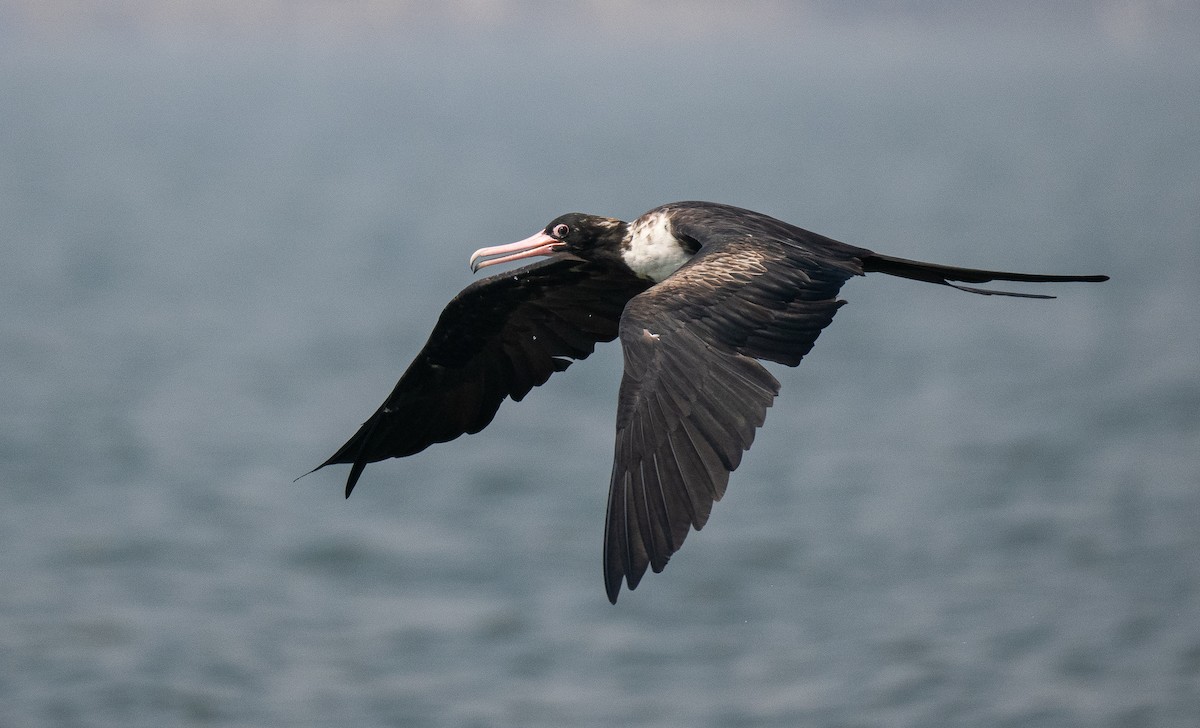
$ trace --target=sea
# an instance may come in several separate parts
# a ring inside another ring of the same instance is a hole
[[[180,726],[689,727],[1186,727],[1200,725],[1200,58],[1191,31],[1106,33],[1086,25],[829,23],[799,13],[758,25],[554,22],[425,22],[357,35],[142,28],[5,33],[0,66],[0,727]],[[710,521],[669,562],[611,605],[603,590],[600,555],[622,352],[612,343],[501,411],[486,431],[368,467],[352,498],[344,499],[345,465],[302,476],[329,456],[376,409],[425,340],[445,303],[473,279],[466,260],[474,249],[524,238],[568,210],[631,218],[658,204],[689,198],[735,203],[889,255],[971,267],[1113,277],[1108,283],[1016,286],[1056,300],[985,297],[875,274],[847,282],[839,315],[799,368],[770,365],[783,389]]]

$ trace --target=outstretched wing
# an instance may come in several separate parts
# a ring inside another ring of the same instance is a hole
[[[835,297],[847,278],[863,273],[853,247],[841,249],[805,245],[787,230],[772,231],[744,218],[727,230],[705,219],[704,231],[720,230],[720,236],[700,239],[701,251],[671,277],[630,301],[619,325],[625,365],[619,396],[615,452],[606,523],[604,555],[605,584],[609,600],[615,603],[623,580],[633,590],[649,567],[659,573],[691,529],[704,527],[713,503],[723,496],[731,472],[736,469],[780,388],[777,380],[754,359],[766,359],[794,367],[808,352],[843,302]],[[677,216],[674,226],[675,235],[691,234]],[[724,207],[712,211],[723,219]]]
[[[348,497],[367,463],[415,454],[430,445],[480,431],[490,423],[505,397],[519,401],[534,387],[545,383],[554,372],[566,370],[572,360],[588,357],[596,343],[616,338],[619,318],[627,300],[646,289],[649,283],[569,256],[558,255],[544,261],[479,280],[460,292],[444,309],[429,339],[382,405],[336,453],[316,469],[337,463],[352,463],[345,490]]]

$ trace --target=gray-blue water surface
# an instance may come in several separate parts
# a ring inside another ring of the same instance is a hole
[[[1200,63],[1190,40],[1126,46],[1044,32],[815,33],[787,27],[734,41],[713,33],[683,38],[437,28],[363,44],[225,42],[13,43],[0,53],[0,333],[0,724],[11,726],[311,725],[412,726],[1195,726],[1200,710]],[[600,548],[621,352],[609,345],[500,414],[486,432],[369,468],[353,498],[342,500],[343,467],[291,481],[338,447],[385,396],[451,295],[471,280],[465,259],[476,247],[519,239],[569,209],[630,217],[664,201],[700,198],[741,204],[888,254],[970,266],[1114,276],[1107,285],[1053,285],[1054,302],[989,298],[878,276],[848,282],[845,307],[801,368],[773,367],[784,390],[710,523],[667,566],[610,607],[601,588]]]

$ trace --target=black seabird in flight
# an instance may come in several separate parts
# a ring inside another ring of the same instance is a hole
[[[760,213],[712,202],[678,202],[657,207],[631,222],[579,213],[564,214],[524,241],[477,250],[470,258],[471,269],[538,256],[549,258],[470,284],[445,307],[428,341],[382,405],[322,467],[342,462],[352,466],[344,489],[348,498],[367,463],[413,454],[488,426],[505,397],[518,401],[574,360],[588,357],[596,343],[621,338],[625,366],[618,396],[615,451],[606,518],[603,567],[608,599],[615,604],[623,579],[634,590],[648,567],[660,573],[692,528],[702,529],[781,387],[758,359],[796,366],[843,303],[837,292],[849,278],[875,272],[954,287],[975,294],[1043,298],[1052,296],[991,290],[961,284],[994,281],[1046,282],[1105,281],[1104,275],[1043,275],[969,269],[895,258],[824,237]]]

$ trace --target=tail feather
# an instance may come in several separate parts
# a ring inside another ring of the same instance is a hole
[[[951,282],[982,283],[992,281],[1037,282],[1101,282],[1110,279],[1105,275],[1053,275],[1020,273],[963,268],[910,260],[873,253],[861,258],[864,272],[878,272],[914,280],[950,286],[959,290],[982,295],[995,295],[1028,298],[1048,299],[1055,297],[1050,295],[1003,291],[959,285]]]

